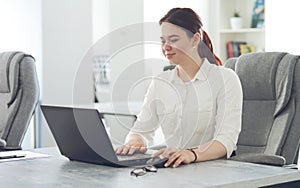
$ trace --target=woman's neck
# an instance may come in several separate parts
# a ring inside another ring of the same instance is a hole
[[[199,70],[204,61],[204,60],[199,57],[199,59],[197,61],[191,60],[187,62],[185,62],[179,65],[177,71],[178,76],[180,77],[183,82],[188,82],[192,80],[195,76]]]

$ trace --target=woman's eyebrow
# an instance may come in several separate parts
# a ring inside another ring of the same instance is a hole
[[[166,38],[180,37],[178,36],[180,35],[174,35],[176,34],[172,35],[171,35]],[[160,36],[160,39],[164,39],[163,35],[161,38]]]
[[[179,35],[171,35],[167,38],[179,37]]]

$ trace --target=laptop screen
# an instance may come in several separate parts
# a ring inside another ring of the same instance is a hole
[[[66,107],[52,106],[41,105],[42,110],[47,122],[50,129],[59,148],[61,153],[67,157],[71,159],[86,161],[84,160],[92,155],[97,154],[103,158],[108,161],[114,162],[118,161],[110,140],[97,110],[95,109],[87,109]]]

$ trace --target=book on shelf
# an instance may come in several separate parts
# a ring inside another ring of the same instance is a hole
[[[238,57],[243,54],[254,52],[257,50],[253,44],[247,44],[247,42],[243,41],[228,41],[226,45],[227,51],[227,58]]]
[[[246,45],[247,43],[243,41],[232,41],[233,47],[234,58],[235,57],[237,57],[241,55],[240,45]]]
[[[228,41],[227,44],[227,58],[231,58],[234,57],[233,48],[232,41]]]
[[[257,51],[256,50],[255,46],[252,44],[242,44],[241,43],[240,48],[241,55],[244,54],[249,53]]]

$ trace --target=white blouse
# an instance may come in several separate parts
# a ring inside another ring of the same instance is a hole
[[[148,142],[153,140],[155,130],[160,126],[165,138],[165,143],[170,147],[183,149],[198,146],[212,140],[216,140],[223,144],[227,151],[227,157],[230,157],[231,153],[236,149],[236,145],[241,128],[242,114],[242,88],[238,77],[235,72],[230,69],[212,64],[210,64],[206,59],[193,79],[187,83],[183,82],[177,75],[177,68],[170,71],[166,71],[153,78],[146,94],[141,112],[137,115],[137,120],[129,133],[139,134]]]

